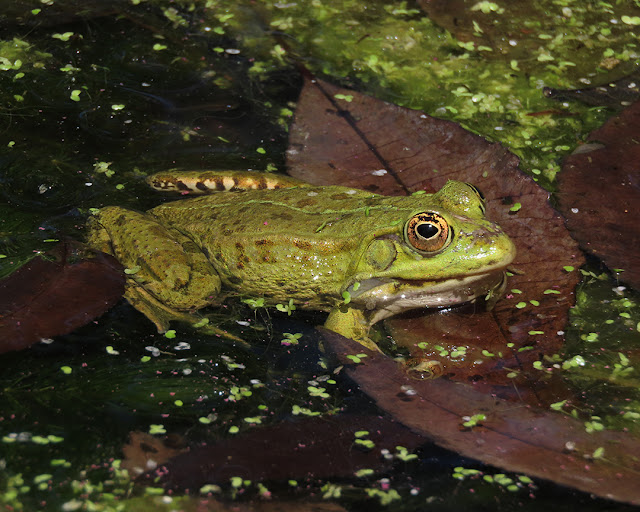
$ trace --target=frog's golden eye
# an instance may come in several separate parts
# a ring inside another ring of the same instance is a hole
[[[407,241],[416,249],[423,252],[436,252],[444,248],[450,241],[452,232],[446,220],[440,215],[434,212],[423,212],[415,215],[407,222],[405,230]]]

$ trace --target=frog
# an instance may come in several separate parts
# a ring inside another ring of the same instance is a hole
[[[250,171],[176,171],[148,176],[147,181],[152,189],[190,195],[173,201],[165,202],[145,212],[118,206],[103,207],[88,221],[88,245],[114,256],[127,270],[125,298],[156,325],[158,332],[166,332],[175,320],[202,326],[202,309],[221,305],[227,298],[263,299],[264,305],[293,304],[297,308],[328,312],[324,327],[374,350],[380,350],[370,334],[373,325],[386,318],[414,309],[447,308],[484,298],[490,308],[506,288],[506,269],[515,257],[515,244],[497,224],[485,218],[485,199],[473,184],[449,180],[435,193],[418,193],[408,196],[387,196],[343,185],[317,186],[288,176]]]

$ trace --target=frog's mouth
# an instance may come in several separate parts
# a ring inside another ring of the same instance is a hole
[[[413,309],[428,308],[445,308],[473,301],[480,297],[486,298],[487,308],[491,308],[506,289],[506,270],[493,271],[491,272],[438,281],[428,280],[370,279],[362,282],[355,292],[352,285],[347,290],[350,294],[352,303],[367,310],[371,311],[370,322],[372,324],[391,316]]]

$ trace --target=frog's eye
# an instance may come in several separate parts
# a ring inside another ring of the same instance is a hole
[[[423,212],[415,215],[407,222],[405,230],[407,241],[416,249],[423,252],[437,252],[446,246],[450,241],[452,232],[446,220],[439,214],[432,212]]]

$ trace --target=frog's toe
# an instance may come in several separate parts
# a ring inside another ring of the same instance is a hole
[[[182,311],[171,308],[159,301],[152,295],[142,287],[133,285],[127,289],[125,296],[132,305],[154,323],[159,333],[164,333],[169,330],[171,321],[176,321],[188,324],[205,334],[218,336],[230,341],[248,345],[247,342],[235,335],[210,323],[208,318],[186,311]]]
[[[143,314],[154,323],[159,333],[164,333],[169,329],[171,320],[181,320],[186,321],[190,318],[193,322],[192,315],[174,310],[168,307],[159,301],[142,287],[134,285],[129,285],[125,293],[125,297],[132,306]]]
[[[248,348],[251,345],[243,339],[209,322],[209,320],[206,316],[198,318],[192,317],[190,321],[191,325],[199,331],[205,334],[220,337],[226,340],[238,343]]]
[[[380,352],[381,352],[381,350],[377,344],[374,341],[367,337],[368,338],[364,338],[356,339],[355,340],[366,348],[373,351]]]

